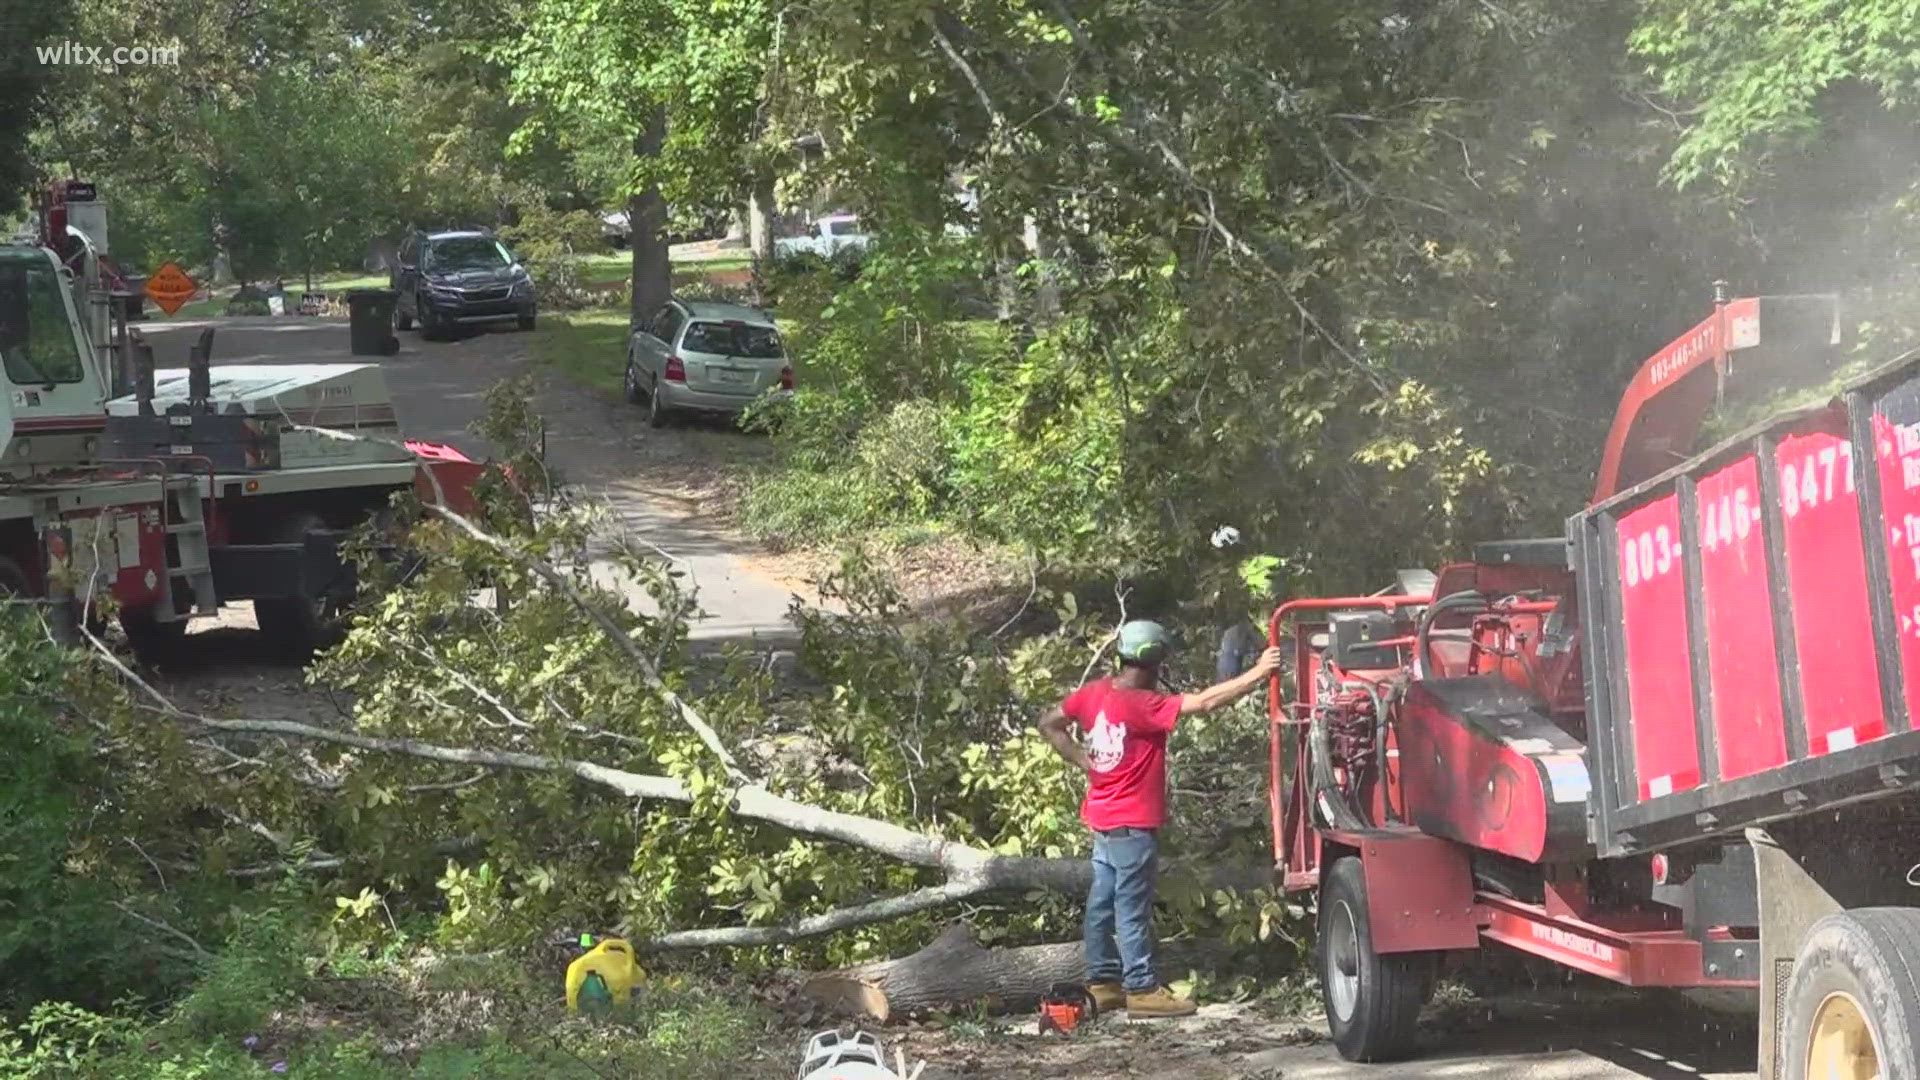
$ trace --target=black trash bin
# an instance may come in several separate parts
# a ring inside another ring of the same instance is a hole
[[[389,356],[397,352],[398,341],[391,333],[397,294],[389,289],[355,289],[348,292],[350,323],[351,352],[355,355]]]

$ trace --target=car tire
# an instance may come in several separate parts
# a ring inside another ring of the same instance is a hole
[[[658,381],[656,379],[648,393],[648,424],[654,428],[664,428],[670,423],[672,410],[663,404]]]
[[[638,405],[647,397],[640,385],[631,354],[629,355],[625,365],[623,380],[623,397],[627,404]]]
[[[523,331],[530,331],[536,329],[536,315],[532,314],[527,314],[519,317],[518,322],[518,328]]]
[[[1373,950],[1364,868],[1359,857],[1340,857],[1323,873],[1318,920],[1317,947],[1323,997],[1332,1038],[1341,1057],[1354,1062],[1380,1062],[1404,1059],[1415,1050],[1417,1017],[1431,993],[1437,972],[1437,953],[1424,952],[1381,955]]]
[[[181,661],[185,655],[186,619],[160,621],[151,607],[134,610],[122,610],[119,617],[120,625],[130,648],[140,662],[150,667],[167,667]]]
[[[442,335],[441,321],[435,313],[431,305],[416,299],[416,307],[420,328],[420,334],[423,339],[432,341],[441,339]]]

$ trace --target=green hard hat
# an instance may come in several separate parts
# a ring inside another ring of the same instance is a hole
[[[1133,620],[1122,625],[1118,637],[1118,652],[1121,660],[1145,663],[1158,663],[1164,659],[1168,648],[1168,638],[1165,630],[1157,623],[1146,620]]]

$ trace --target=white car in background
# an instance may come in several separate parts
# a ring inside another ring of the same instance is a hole
[[[863,228],[857,215],[839,214],[822,217],[813,222],[809,233],[801,236],[777,239],[774,246],[776,256],[784,257],[808,251],[827,259],[845,248],[866,249],[873,239]]]
[[[794,389],[794,371],[772,316],[759,309],[712,301],[672,300],[630,335],[624,379],[624,395],[629,404],[647,403],[649,424],[662,427],[675,413],[694,411],[737,415],[760,396],[787,397]]]

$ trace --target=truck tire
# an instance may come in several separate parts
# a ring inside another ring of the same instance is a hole
[[[180,660],[185,653],[186,620],[162,621],[155,618],[151,608],[122,610],[119,617],[121,628],[134,655],[143,664],[156,667],[170,665]]]
[[[1789,1080],[1851,1080],[1855,1077],[1885,1080],[1920,1080],[1920,966],[1920,910],[1904,908],[1862,908],[1827,916],[1816,923],[1803,941],[1788,988],[1781,1017],[1782,1075]]]
[[[1431,992],[1437,968],[1437,954],[1425,952],[1381,956],[1373,951],[1363,868],[1359,857],[1342,857],[1324,871],[1319,904],[1317,946],[1322,992],[1333,1042],[1344,1059],[1357,1062],[1382,1062],[1406,1058],[1415,1048],[1417,1019]]]
[[[20,563],[9,556],[0,556],[0,600],[9,599],[14,597],[31,595],[31,590],[27,575]]]
[[[340,625],[337,605],[331,596],[303,596],[256,598],[254,604],[258,627],[276,654],[292,662],[303,663],[339,638]],[[304,540],[309,532],[329,532],[326,522],[317,514],[309,511],[289,515],[272,530],[273,542],[286,543]]]

